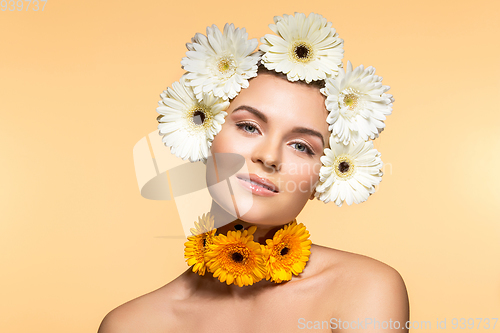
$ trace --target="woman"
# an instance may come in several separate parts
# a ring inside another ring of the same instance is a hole
[[[248,52],[247,57],[254,57],[247,74],[248,84],[242,83],[240,87],[226,79],[221,84],[210,82],[209,88],[189,86],[184,79],[170,91],[163,94],[160,106],[160,133],[171,137],[163,140],[179,156],[192,161],[206,159],[202,141],[200,149],[186,149],[162,125],[163,116],[172,120],[167,111],[179,106],[180,95],[190,91],[205,108],[190,108],[194,123],[197,114],[199,124],[214,118],[213,133],[205,129],[211,155],[237,154],[243,158],[248,171],[233,174],[231,200],[224,199],[212,191],[213,202],[210,213],[203,217],[186,244],[186,257],[192,266],[176,279],[159,289],[122,305],[109,313],[101,325],[99,333],[132,332],[291,332],[313,329],[318,332],[351,331],[380,332],[408,332],[404,325],[409,316],[408,298],[403,280],[395,269],[368,257],[311,244],[305,226],[294,221],[309,199],[318,198],[325,202],[362,202],[371,194],[379,172],[372,169],[381,167],[379,156],[366,138],[375,138],[381,130],[380,106],[373,113],[376,120],[366,126],[372,132],[363,132],[362,123],[356,131],[334,128],[340,117],[345,119],[356,118],[356,106],[363,103],[363,97],[359,89],[344,90],[335,96],[335,89],[342,86],[341,78],[353,77],[356,70],[335,68],[339,75],[308,72],[285,65],[276,65],[276,53],[268,53],[280,42],[267,34],[260,49],[266,53],[259,58]],[[296,22],[316,27],[325,41],[330,36],[330,65],[343,43],[321,16],[312,13],[307,17],[297,14],[275,19],[273,30],[285,38]],[[207,37],[196,35],[188,49],[193,52],[217,43],[223,37],[213,28],[207,30]],[[320,52],[302,39],[293,49],[297,64],[315,52]],[[356,74],[361,78],[357,85],[372,84],[371,89],[380,89],[379,78],[365,79],[374,72],[362,69]],[[231,58],[227,54],[217,63],[220,74],[231,67]],[[328,101],[343,93],[339,107],[344,107],[337,116]],[[188,72],[195,67],[188,59],[199,59],[198,55],[189,53],[182,63]],[[242,32],[226,26],[224,36],[232,36]],[[232,213],[231,204],[235,207],[247,207],[244,212]],[[203,75],[198,74],[185,77],[195,83]],[[216,118],[221,115],[225,116],[223,123],[218,129]],[[341,85],[330,82],[328,77],[337,77]],[[352,192],[345,192],[344,184],[351,184]],[[221,98],[218,105],[208,103],[217,97]],[[205,90],[213,90],[213,95],[205,97]],[[392,99],[384,94],[388,87],[377,95]],[[233,221],[222,226],[218,221]],[[214,106],[212,115],[206,105]],[[216,230],[209,225],[215,222]]]

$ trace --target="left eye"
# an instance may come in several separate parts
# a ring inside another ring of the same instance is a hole
[[[252,133],[256,132],[256,128],[253,125],[249,124],[245,124],[243,127],[247,132]]]
[[[302,151],[306,151],[307,147],[300,143],[294,143],[295,146],[297,150]]]
[[[311,149],[304,144],[300,143],[293,143],[292,146],[294,146],[295,149],[301,152],[304,152],[308,154],[312,154],[312,153]]]

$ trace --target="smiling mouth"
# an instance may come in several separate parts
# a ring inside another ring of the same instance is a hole
[[[236,177],[239,179],[249,183],[263,188],[275,193],[278,193],[278,191],[270,187],[257,182],[253,181],[252,180],[240,177]]]

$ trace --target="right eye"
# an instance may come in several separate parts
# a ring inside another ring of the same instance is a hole
[[[253,133],[258,133],[257,127],[252,123],[248,122],[243,122],[235,125],[242,130],[248,133],[255,134]]]

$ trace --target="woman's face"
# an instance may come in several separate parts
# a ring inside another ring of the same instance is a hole
[[[319,172],[324,148],[328,146],[329,131],[326,120],[327,114],[323,96],[318,88],[288,81],[270,74],[260,74],[250,81],[248,88],[242,90],[231,103],[221,131],[215,136],[211,148],[212,155],[218,153],[236,153],[244,158],[247,170],[238,172],[231,180],[233,194],[238,207],[251,205],[250,209],[239,218],[244,221],[255,224],[266,225],[281,225],[292,221],[303,208],[308,199],[314,198],[314,187],[319,178]],[[222,208],[229,203],[221,203],[214,199]],[[253,182],[266,184],[267,188]],[[220,159],[215,155],[218,163]]]

